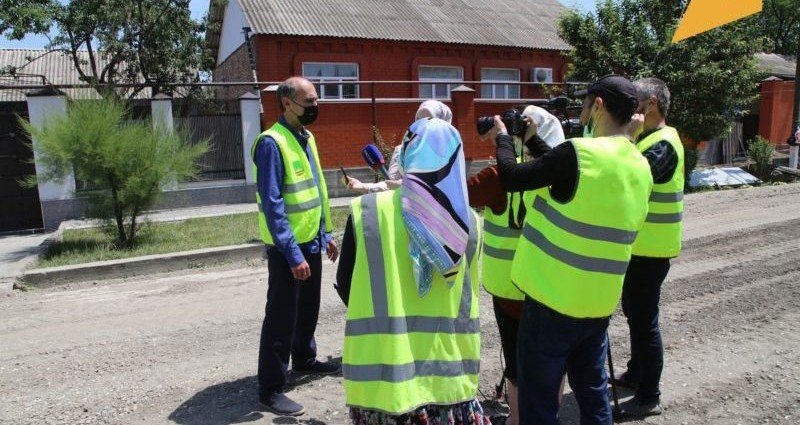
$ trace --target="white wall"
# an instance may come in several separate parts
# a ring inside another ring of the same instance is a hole
[[[241,28],[249,26],[247,20],[238,0],[229,0],[225,10],[221,32],[217,60],[217,65],[219,65],[239,47],[244,43],[244,36]]]

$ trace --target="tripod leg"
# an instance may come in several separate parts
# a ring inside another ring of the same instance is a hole
[[[612,353],[610,341],[610,335],[607,335],[607,354],[608,362],[610,377],[610,381],[612,393],[613,402],[614,406],[612,412],[614,417],[618,416],[620,411],[619,408],[619,401],[616,386],[613,382],[615,376],[612,357]]]

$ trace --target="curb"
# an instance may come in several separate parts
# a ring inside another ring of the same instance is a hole
[[[74,265],[35,269],[25,271],[18,279],[22,283],[36,287],[44,288],[72,282],[92,280],[102,280],[156,273],[160,273],[201,267],[211,265],[264,258],[264,243],[255,243],[231,246],[219,247],[165,254],[159,254],[123,259],[94,262]]]

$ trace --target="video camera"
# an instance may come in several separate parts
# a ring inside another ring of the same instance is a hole
[[[515,109],[509,109],[501,114],[501,120],[505,125],[508,132],[511,136],[515,136],[522,137],[526,132],[528,125],[525,121],[519,110]],[[479,135],[484,135],[494,127],[494,117],[489,116],[478,117],[477,124],[477,130]]]
[[[579,117],[582,106],[573,102],[567,96],[560,96],[549,99],[533,100],[524,105],[518,105],[513,108],[506,111],[501,115],[501,119],[505,125],[509,134],[513,136],[523,137],[527,129],[528,125],[524,120],[521,112],[528,105],[533,105],[541,107],[558,118],[562,126],[566,138],[581,137],[583,133],[583,127],[580,123]],[[494,118],[490,116],[484,116],[477,119],[477,129],[479,135],[485,135],[494,125]]]

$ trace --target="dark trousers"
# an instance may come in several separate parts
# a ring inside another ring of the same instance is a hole
[[[520,307],[523,303],[519,301],[503,299],[493,296],[493,305],[503,352],[503,356],[505,363],[504,376],[516,385],[517,381],[517,346],[519,322],[521,313]]]
[[[321,254],[304,254],[311,270],[311,277],[303,282],[294,279],[289,265],[285,257],[275,248],[271,247],[267,249],[268,267],[268,286],[265,316],[262,326],[258,364],[258,379],[260,394],[265,395],[283,391],[286,385],[290,354],[294,368],[301,369],[313,363],[316,358],[316,346],[314,335],[318,318],[320,303],[321,273],[322,263]]]
[[[659,325],[659,304],[661,288],[670,268],[670,259],[632,257],[625,278],[622,296],[622,307],[628,323],[630,334],[631,356],[628,366],[628,378],[632,381],[640,383],[635,397],[641,402],[650,402],[660,399],[659,383],[663,367],[663,345]]]
[[[589,319],[576,319],[561,314],[531,299],[526,299],[520,323],[518,339],[518,377],[520,420],[522,425],[554,425],[558,423],[559,397],[560,384],[565,371],[579,407],[581,415],[580,425],[612,425],[612,417],[607,388],[607,376],[605,367],[609,318]]]

